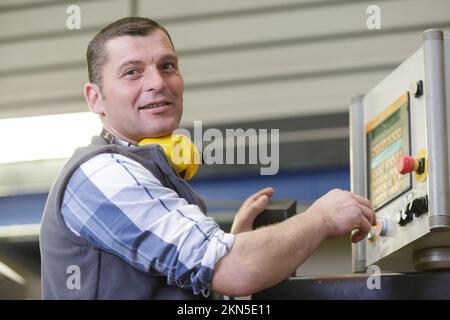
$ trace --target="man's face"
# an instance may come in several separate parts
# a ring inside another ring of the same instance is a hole
[[[168,135],[178,127],[183,112],[183,94],[184,86],[182,77],[179,70],[177,57],[167,35],[162,30],[157,30],[146,36],[124,36],[111,39],[106,44],[107,62],[104,66],[103,71],[101,108],[105,127],[116,137],[136,143],[145,137],[155,137]]]

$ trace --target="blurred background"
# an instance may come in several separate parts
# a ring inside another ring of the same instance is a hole
[[[350,188],[349,169],[348,104],[353,95],[366,93],[422,45],[422,30],[432,27],[450,31],[450,0],[399,0],[373,1],[351,0],[151,0],[106,0],[76,1],[48,0],[0,0],[0,299],[40,299],[40,284],[39,225],[48,191],[60,168],[76,147],[89,143],[90,137],[100,132],[100,122],[88,109],[83,97],[83,86],[87,79],[85,53],[88,42],[100,29],[116,19],[133,15],[149,17],[162,23],[171,35],[176,48],[185,82],[185,104],[182,127],[191,129],[195,120],[203,120],[203,130],[209,128],[276,129],[280,130],[280,169],[277,175],[261,177],[258,165],[203,165],[191,184],[205,198],[211,214],[225,229],[229,228],[234,214],[244,199],[264,186],[272,186],[276,189],[275,199],[296,199],[301,211],[331,188]],[[325,241],[312,257],[297,270],[297,275],[312,276],[351,273],[351,249],[348,237]],[[367,8],[372,5],[380,7],[381,29],[371,30],[367,26]],[[71,14],[66,11],[71,4],[80,7],[81,29],[68,29],[66,23]]]

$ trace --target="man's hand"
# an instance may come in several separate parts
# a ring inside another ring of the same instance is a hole
[[[212,281],[212,291],[232,296],[246,296],[275,285],[293,273],[319,246],[325,238],[338,236],[348,233],[353,230],[359,230],[352,237],[353,243],[362,240],[370,229],[370,224],[376,224],[375,215],[370,203],[367,199],[346,191],[335,189],[326,194],[318,200],[304,213],[295,215],[282,222],[250,232],[243,232],[236,235],[234,244],[228,254],[223,257],[215,266]],[[233,228],[235,233],[251,229],[254,218],[262,211],[273,191],[272,189],[264,189],[249,198],[243,205],[236,218]],[[254,204],[262,197],[260,205]],[[248,209],[252,205],[258,209]]]
[[[336,237],[354,230],[359,230],[353,234],[351,239],[353,243],[358,242],[365,238],[370,229],[371,225],[376,225],[376,217],[372,205],[368,199],[344,190],[334,189],[329,192],[316,201],[308,210],[312,213],[320,215],[327,230],[328,237]]]
[[[247,231],[253,230],[253,223],[257,216],[264,211],[268,204],[270,198],[273,194],[274,190],[269,187],[263,189],[246,199],[239,210],[234,219],[233,224],[231,228],[231,233],[236,234]]]

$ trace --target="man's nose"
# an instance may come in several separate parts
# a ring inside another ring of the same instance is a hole
[[[160,71],[156,68],[151,68],[147,70],[146,71],[144,77],[144,87],[145,91],[159,91],[165,88],[165,80],[163,76]]]

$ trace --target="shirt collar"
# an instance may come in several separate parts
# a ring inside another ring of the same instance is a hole
[[[103,128],[100,134],[100,138],[101,137],[109,144],[113,144],[125,146],[129,147],[133,146],[137,146],[134,144],[121,139],[117,138],[104,128]]]

